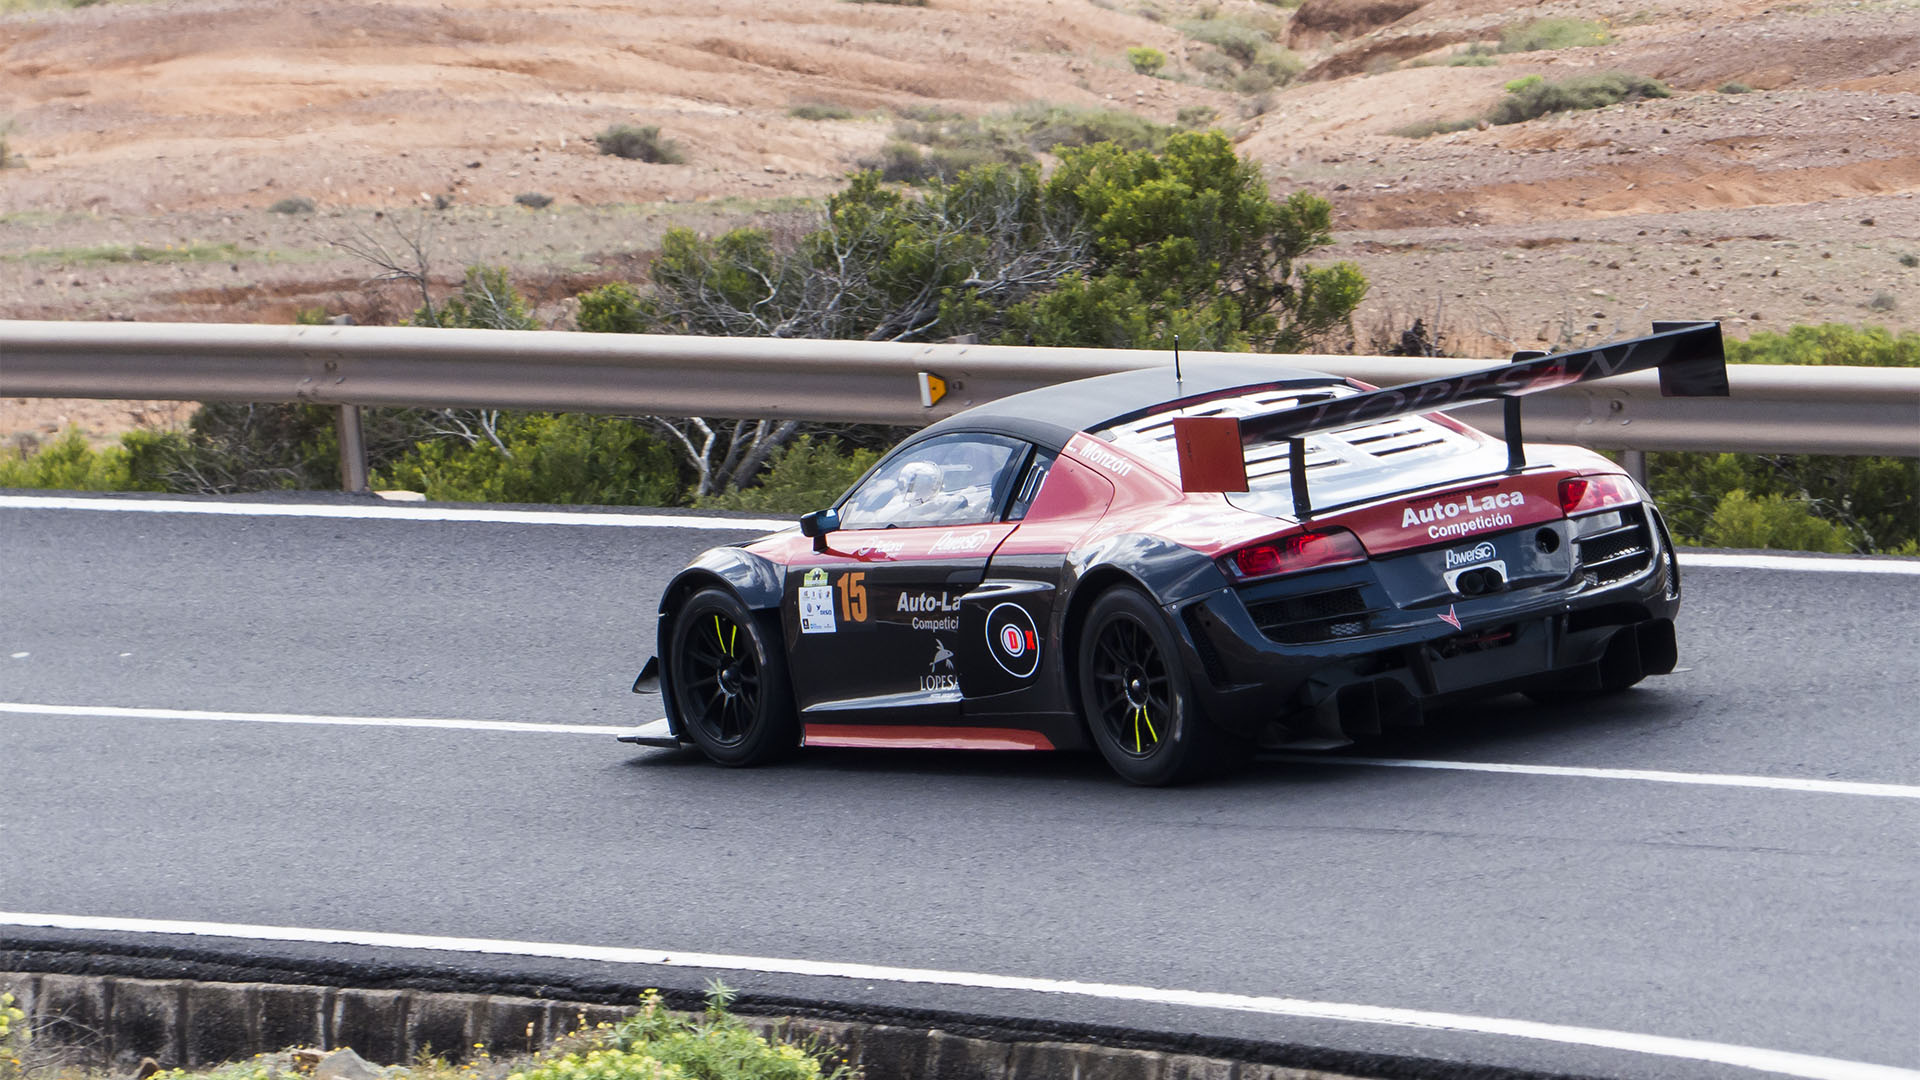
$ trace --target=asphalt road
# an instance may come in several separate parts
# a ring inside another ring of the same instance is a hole
[[[0,910],[648,948],[1064,980],[1508,1019],[1733,1045],[1920,1070],[1920,799],[1588,777],[1264,762],[1224,782],[1173,790],[1130,789],[1091,757],[813,751],[774,769],[724,771],[682,751],[639,751],[597,734],[297,724],[11,712],[0,716]],[[658,588],[693,553],[739,531],[0,509],[0,703],[606,725],[653,719],[627,688],[648,646]],[[1692,567],[1681,622],[1682,670],[1613,701],[1551,711],[1507,698],[1363,751],[1377,757],[1920,784],[1920,576]],[[733,970],[726,978],[749,993],[926,1008],[1633,1078],[1758,1075],[1677,1055],[1502,1035],[1114,996]],[[708,971],[634,965],[638,985],[699,987]],[[339,945],[329,955],[372,958],[385,952]],[[44,933],[0,926],[0,942]]]

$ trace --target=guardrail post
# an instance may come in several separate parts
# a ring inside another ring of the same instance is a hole
[[[1622,463],[1627,472],[1638,484],[1644,488],[1647,482],[1647,469],[1646,452],[1638,450],[1627,450],[1622,452]]]
[[[340,457],[340,470],[342,489],[348,492],[365,492],[369,487],[364,437],[360,407],[356,405],[339,405],[337,423]]]

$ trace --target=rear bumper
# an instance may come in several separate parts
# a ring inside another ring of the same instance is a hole
[[[1391,630],[1343,640],[1286,644],[1275,642],[1258,627],[1240,593],[1225,588],[1170,610],[1201,703],[1215,724],[1265,745],[1335,744],[1398,726],[1418,726],[1428,708],[1552,683],[1572,687],[1628,684],[1642,675],[1671,672],[1677,660],[1673,623],[1679,607],[1677,572],[1670,545],[1663,542],[1645,573],[1599,588],[1586,588],[1578,581],[1446,604],[1425,610],[1395,612]]]

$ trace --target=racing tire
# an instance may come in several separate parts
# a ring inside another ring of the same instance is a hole
[[[730,591],[711,587],[694,594],[675,615],[669,649],[672,698],[679,730],[713,761],[726,766],[752,766],[777,760],[797,750],[800,735],[784,656],[778,641],[770,641],[761,623]]]
[[[1184,783],[1221,770],[1231,762],[1231,739],[1207,722],[1194,698],[1174,638],[1157,606],[1137,588],[1119,585],[1098,596],[1089,611],[1078,639],[1076,668],[1082,714],[1093,741],[1114,771],[1127,781],[1146,787]]]

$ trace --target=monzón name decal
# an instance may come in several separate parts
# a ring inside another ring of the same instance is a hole
[[[989,612],[986,622],[986,633],[990,653],[998,665],[1009,674],[1021,679],[1031,678],[1039,667],[1040,641],[1033,617],[1019,604],[1007,602],[998,605]]]

